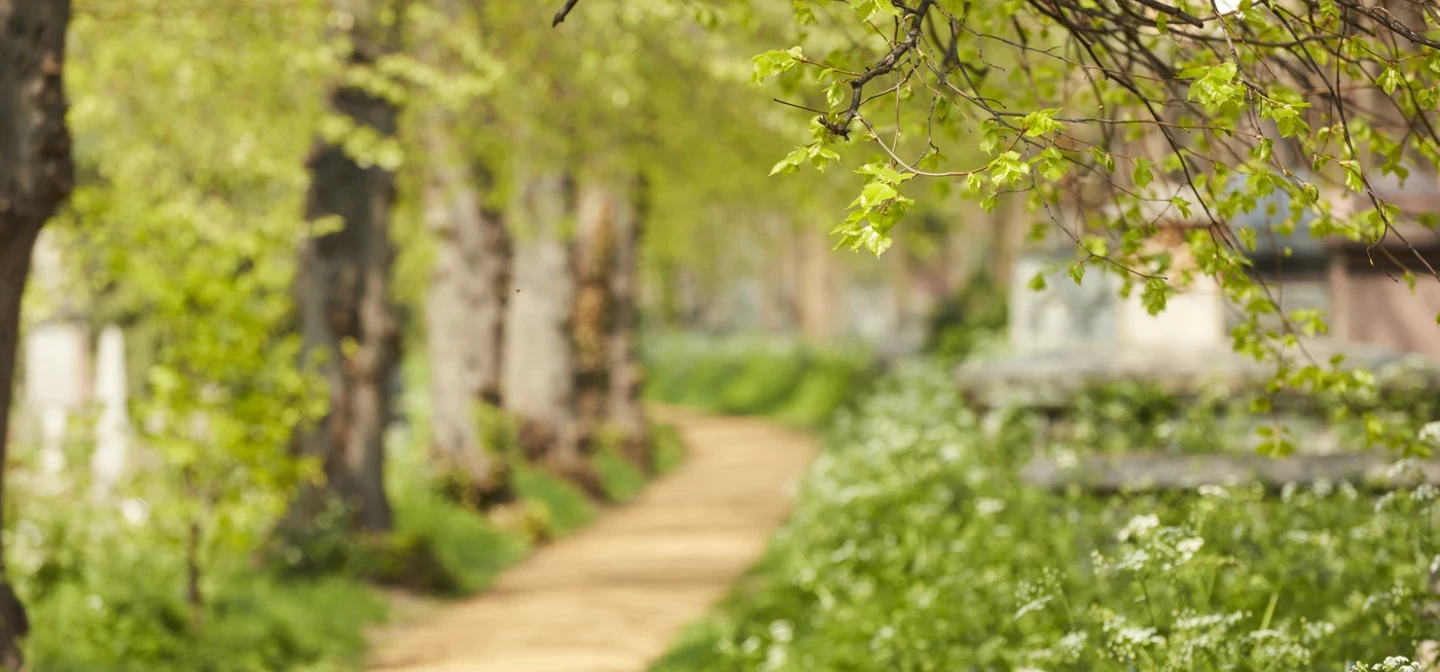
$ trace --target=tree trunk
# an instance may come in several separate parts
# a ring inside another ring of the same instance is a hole
[[[69,0],[0,0],[0,487],[9,436],[9,414],[18,343],[22,301],[32,252],[41,228],[67,198],[74,183],[62,73],[70,5]],[[4,574],[3,552],[0,548],[0,669],[17,670],[23,666],[18,641],[30,630],[26,613]]]
[[[576,289],[571,266],[571,246],[567,240],[567,225],[576,210],[573,180],[565,171],[555,170],[536,175],[522,169],[517,172],[517,194],[511,217],[514,235],[513,291],[510,296],[505,343],[504,406],[521,420],[520,442],[527,457],[573,481],[594,497],[604,496],[599,481],[582,452],[579,420],[576,410],[576,368],[572,345],[571,317]]]
[[[610,386],[609,336],[611,332],[614,303],[611,280],[616,258],[616,232],[619,202],[614,189],[606,185],[588,184],[581,189],[574,269],[576,286],[573,319],[573,331],[576,377],[576,405],[582,446],[589,446],[605,422]]]
[[[609,363],[609,393],[607,418],[620,436],[622,452],[629,461],[646,473],[654,473],[654,463],[648,423],[642,402],[643,370],[638,351],[639,312],[638,308],[640,247],[645,219],[648,213],[648,184],[642,176],[638,179],[628,200],[630,207],[621,207],[616,215],[614,235],[614,260],[610,280],[612,298],[608,355]]]
[[[344,506],[349,528],[365,531],[390,530],[393,516],[384,490],[383,433],[391,418],[389,384],[399,358],[398,331],[389,295],[389,275],[393,252],[389,236],[390,215],[395,196],[394,174],[376,164],[363,165],[337,144],[320,141],[307,164],[313,176],[306,209],[307,220],[338,217],[339,230],[308,238],[302,252],[296,287],[307,354],[317,355],[330,386],[330,410],[318,427],[301,429],[297,437],[300,453],[322,460],[329,492]],[[337,9],[354,17],[348,32],[355,46],[349,62],[359,66],[372,65],[395,44],[396,28],[380,25],[381,0],[336,0]],[[397,110],[394,104],[355,88],[339,87],[329,97],[332,111],[387,138],[395,134]],[[299,523],[305,524],[325,503],[313,493],[302,498]]]
[[[793,324],[793,264],[788,263],[792,238],[789,223],[781,216],[774,213],[763,214],[762,224],[766,253],[760,279],[761,287],[761,327],[769,333],[782,333]]]
[[[831,341],[837,334],[837,323],[841,313],[837,309],[837,294],[846,290],[843,283],[839,282],[834,255],[826,241],[828,237],[822,233],[807,230],[799,236],[800,266],[799,312],[802,332],[807,339],[821,343]]]
[[[484,208],[482,180],[454,150],[456,143],[450,132],[457,120],[439,111],[430,117],[425,135],[432,175],[424,193],[427,221],[436,240],[436,258],[426,298],[427,337],[431,372],[431,459],[463,501],[482,507],[508,497],[504,461],[483,447],[476,412],[478,404],[500,405],[500,364],[509,271],[509,239],[500,213]]]
[[[1009,287],[1016,280],[1010,276],[1014,274],[1015,262],[1023,243],[1023,238],[1026,233],[1024,223],[1019,215],[1023,210],[1016,207],[1011,198],[1002,198],[994,212],[990,214],[993,230],[992,237],[994,248],[993,260],[990,268],[995,287]],[[1020,282],[1028,281],[1027,277]]]

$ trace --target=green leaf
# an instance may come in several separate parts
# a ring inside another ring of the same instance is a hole
[[[871,208],[897,197],[899,193],[891,184],[877,180],[867,184],[859,198],[859,206],[866,208]]]
[[[1030,173],[1030,166],[1022,161],[1019,153],[1013,150],[1009,150],[996,157],[990,164],[990,175],[992,184],[999,186],[1007,186],[1015,183]]]
[[[771,50],[752,58],[753,69],[752,76],[752,82],[756,84],[763,83],[768,77],[784,73],[795,67],[802,55],[801,47],[797,46],[787,50]]]
[[[1115,169],[1115,162],[1113,156],[1097,147],[1091,147],[1092,155],[1098,165],[1103,166],[1107,173],[1114,173]]]
[[[993,155],[998,152],[1002,142],[1001,127],[994,119],[985,119],[981,125],[981,136],[980,147],[981,151],[988,155]]]
[[[1158,315],[1166,306],[1171,288],[1164,278],[1151,278],[1145,284],[1142,294],[1142,305],[1150,315]]]
[[[1135,166],[1132,173],[1132,177],[1136,186],[1143,189],[1151,183],[1153,179],[1151,167],[1154,163],[1144,157],[1135,159]]]
[[[1402,77],[1398,71],[1393,67],[1387,67],[1376,80],[1381,89],[1388,95],[1392,95],[1402,81]]]
[[[1060,109],[1045,109],[1032,112],[1021,119],[1021,127],[1025,129],[1025,137],[1035,137],[1063,129],[1063,124],[1054,120],[1053,116],[1059,113]]]
[[[789,174],[798,172],[800,164],[806,160],[810,153],[809,147],[799,147],[792,151],[783,159],[773,166],[769,174],[771,176],[779,174]]]
[[[1176,195],[1171,198],[1171,203],[1181,214],[1183,218],[1190,219],[1192,216],[1191,204],[1186,198]]]
[[[816,18],[812,10],[808,5],[806,0],[793,0],[792,5],[793,9],[794,19],[797,25],[811,25],[816,23]]]
[[[1033,291],[1043,291],[1047,286],[1044,272],[1037,272],[1027,284],[1028,288]]]
[[[1040,172],[1046,179],[1053,181],[1060,181],[1068,171],[1070,163],[1061,152],[1053,145],[1045,149],[1035,161],[1039,164]]]
[[[1273,145],[1273,141],[1269,138],[1262,138],[1260,142],[1252,149],[1251,156],[1257,161],[1263,163],[1268,162],[1272,155]]]
[[[1364,191],[1364,181],[1359,163],[1353,160],[1347,160],[1339,163],[1345,168],[1345,183],[1348,188],[1358,193]]]

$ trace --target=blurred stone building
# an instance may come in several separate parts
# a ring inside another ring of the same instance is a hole
[[[1440,190],[1435,181],[1414,179],[1402,189],[1397,182],[1381,182],[1374,186],[1382,198],[1400,208],[1404,218],[1378,246],[1333,237],[1322,239],[1312,236],[1313,217],[1302,218],[1288,234],[1278,229],[1291,209],[1286,197],[1279,193],[1259,200],[1253,209],[1227,220],[1232,232],[1246,227],[1256,232],[1256,249],[1249,253],[1252,275],[1266,283],[1284,312],[1307,309],[1323,311],[1331,327],[1330,335],[1315,339],[1335,348],[1356,347],[1440,358],[1440,283],[1428,269],[1440,269],[1440,233],[1417,223],[1422,214],[1440,212]],[[1058,350],[1134,348],[1200,353],[1228,347],[1228,331],[1244,318],[1239,306],[1230,306],[1213,280],[1201,277],[1167,303],[1166,310],[1153,317],[1144,309],[1138,285],[1128,298],[1119,297],[1120,277],[1089,268],[1081,283],[1075,284],[1068,273],[1076,260],[1076,237],[1060,234],[1022,251],[1010,284],[1010,345],[1016,354]],[[1190,264],[1184,238],[1187,230],[1205,225],[1198,217],[1182,218],[1177,211],[1157,206],[1156,212],[1142,212],[1142,218],[1156,223],[1160,231],[1148,243],[1171,253],[1176,270]],[[1347,192],[1325,192],[1339,218],[1369,206],[1369,201]],[[1046,275],[1045,289],[1037,292],[1028,287],[1037,272]],[[1194,203],[1198,198],[1187,189],[1169,187]],[[1404,279],[1404,267],[1415,273],[1414,290]]]

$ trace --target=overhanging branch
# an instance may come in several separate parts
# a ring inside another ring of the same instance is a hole
[[[580,0],[567,0],[565,4],[555,15],[552,22],[552,29],[563,22],[578,3]]]

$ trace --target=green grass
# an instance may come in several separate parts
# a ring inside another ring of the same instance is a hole
[[[527,465],[515,467],[513,472],[514,486],[520,498],[533,507],[544,522],[547,533],[553,535],[564,535],[586,525],[595,519],[598,511],[588,498],[574,485],[542,469]]]
[[[740,336],[716,340],[684,336],[654,336],[645,354],[649,375],[646,392],[649,398],[722,414],[766,416],[793,427],[816,427],[825,423],[838,410],[861,394],[873,378],[874,361],[866,350],[843,347],[818,347],[792,341]]]
[[[651,424],[652,447],[655,470],[658,475],[665,475],[675,470],[685,460],[685,445],[677,429],[670,425]]]
[[[609,502],[621,503],[631,500],[642,491],[647,482],[645,474],[612,449],[602,449],[593,456],[592,462],[600,476],[602,486]]]
[[[489,585],[495,575],[525,556],[530,549],[527,541],[502,532],[473,511],[457,505],[432,491],[428,491],[419,496],[411,496],[396,504],[396,527],[398,533],[430,540],[435,555],[455,578],[457,591],[463,593],[475,592]]]

